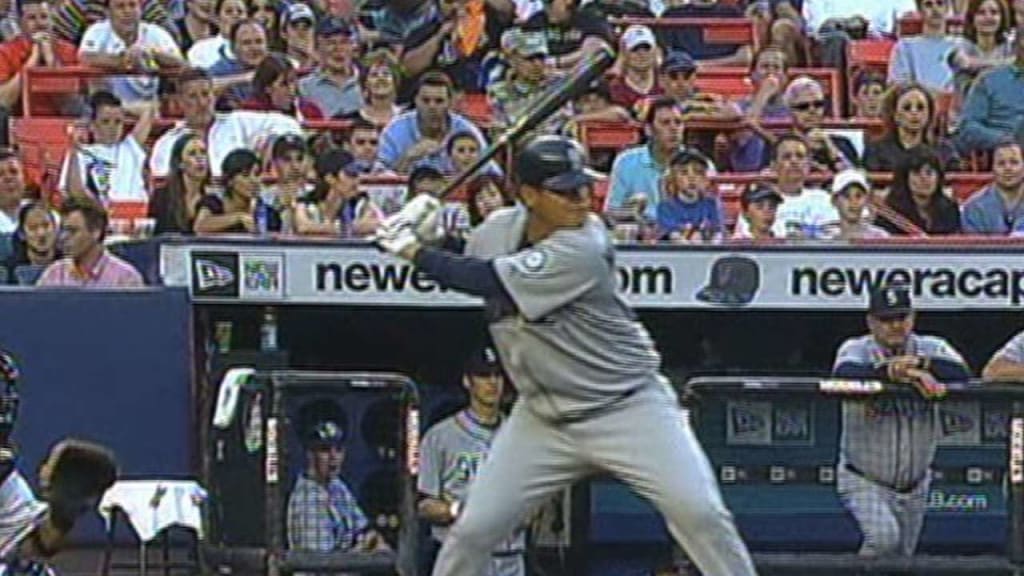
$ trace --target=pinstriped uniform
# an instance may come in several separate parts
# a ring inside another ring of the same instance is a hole
[[[913,555],[922,528],[930,484],[930,469],[942,432],[938,422],[938,403],[915,398],[881,398],[861,401],[844,401],[842,407],[842,430],[837,481],[839,495],[860,525],[863,535],[861,554],[868,555]],[[847,362],[862,364],[879,364],[890,355],[871,335],[846,340],[838,350],[835,367]],[[910,334],[903,353],[964,363],[959,353],[946,341],[939,337]]]

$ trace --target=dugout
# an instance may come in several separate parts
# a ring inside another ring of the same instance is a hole
[[[620,252],[619,273],[622,288],[659,345],[666,371],[676,383],[707,375],[820,376],[828,373],[836,347],[844,338],[865,333],[864,311],[867,289],[875,281],[909,281],[919,308],[918,331],[945,336],[961,351],[976,374],[995,350],[1024,326],[1019,317],[1024,266],[1012,247],[1001,245],[968,246],[951,256],[947,247],[893,245],[869,247],[709,247],[689,249],[625,249]],[[260,332],[269,305],[274,310],[282,352],[252,355],[246,362],[267,362],[294,370],[381,371],[406,375],[415,383],[421,402],[421,432],[463,402],[459,370],[467,354],[481,342],[484,325],[474,301],[441,290],[425,277],[361,244],[298,242],[171,241],[160,249],[165,283],[190,288],[196,337],[196,376],[202,391],[218,381],[216,371],[226,358],[215,352],[215,326],[229,321],[233,328],[232,355],[259,348]],[[638,574],[671,555],[664,529],[650,510],[624,496],[618,487],[595,481],[574,491],[565,522],[549,522],[543,545],[564,550],[555,566],[567,574]],[[958,495],[960,504],[987,505],[984,515],[971,508],[926,526],[922,549],[993,554],[1005,549],[1007,522],[1001,482],[1005,469],[993,423],[1006,413],[982,404],[950,415],[951,426],[977,427],[979,444],[943,448],[941,468],[959,471],[959,485],[975,491]],[[829,553],[855,548],[850,521],[833,508],[835,527],[820,531],[796,510],[791,514],[777,506],[770,514],[760,514],[757,486],[730,501],[755,551],[774,552],[796,549]],[[783,442],[772,446],[772,458],[792,464],[800,481],[786,486],[791,502],[820,502],[827,490],[806,475],[833,454]],[[812,412],[814,434],[823,439],[838,430],[833,408],[783,404],[740,406],[737,418],[753,421],[765,414]],[[967,483],[967,468],[982,468],[982,483]]]

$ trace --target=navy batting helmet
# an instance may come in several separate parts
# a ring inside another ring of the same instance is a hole
[[[541,135],[528,140],[521,148],[516,158],[515,173],[520,183],[534,186],[556,192],[573,192],[582,187],[592,184],[597,175],[586,166],[586,153],[579,143],[566,137],[551,135]]]

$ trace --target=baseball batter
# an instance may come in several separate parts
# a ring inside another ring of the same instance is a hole
[[[457,519],[462,505],[481,465],[486,459],[501,421],[500,405],[504,386],[503,374],[495,351],[487,346],[472,356],[464,371],[464,384],[469,394],[469,406],[452,416],[436,424],[425,434],[420,451],[420,473],[418,479],[418,489],[422,497],[418,506],[420,515],[433,524],[432,536],[439,543],[443,543],[450,525]],[[492,553],[486,576],[525,576],[525,532],[519,529],[511,538],[502,542]]]
[[[105,448],[92,444],[68,439],[56,445],[40,469],[40,479],[45,502],[39,500],[16,468],[16,456],[10,441],[20,402],[18,390],[19,368],[11,355],[0,349],[0,576],[43,576],[52,572],[37,559],[50,557],[61,549],[66,534],[70,532],[79,516],[94,506],[96,500],[115,482],[116,470],[112,455]]]
[[[539,503],[574,481],[596,472],[606,472],[626,483],[648,500],[665,516],[672,535],[705,576],[746,576],[756,572],[721,497],[712,470],[678,403],[674,390],[659,372],[660,358],[647,332],[618,293],[613,243],[602,221],[589,212],[592,175],[585,167],[582,146],[559,136],[539,136],[528,141],[517,154],[515,166],[520,204],[495,212],[471,234],[464,257],[420,244],[436,226],[439,202],[421,195],[383,223],[377,234],[381,248],[410,261],[446,287],[484,298],[492,336],[503,365],[521,396],[497,435],[459,516],[447,536],[434,569],[434,576],[478,576],[486,573],[492,553]]]
[[[837,471],[837,488],[841,499],[857,521],[863,536],[860,554],[867,556],[913,555],[923,523],[930,483],[930,469],[941,434],[936,400],[944,394],[943,381],[966,381],[971,374],[960,354],[943,338],[913,333],[915,318],[908,289],[901,286],[888,286],[871,293],[867,321],[871,334],[846,340],[838,350],[833,370],[834,376],[844,378],[882,380],[916,386],[922,398],[884,398],[844,401],[842,407],[842,430]]]

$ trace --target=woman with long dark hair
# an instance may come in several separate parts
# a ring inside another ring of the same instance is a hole
[[[955,151],[947,140],[937,138],[935,125],[936,119],[936,104],[930,92],[921,85],[912,83],[893,87],[885,96],[884,115],[885,133],[881,138],[868,142],[865,149],[864,166],[869,171],[891,172],[897,164],[905,160],[910,151],[923,146],[929,146],[937,153],[946,167],[957,160]]]
[[[931,235],[954,234],[961,232],[960,211],[958,205],[944,193],[945,172],[938,154],[931,147],[918,147],[908,151],[895,168],[893,183],[883,208],[879,210],[877,225],[894,234],[911,235]]]
[[[222,233],[252,233],[258,231],[255,213],[261,188],[261,162],[255,152],[247,149],[236,149],[229,153],[222,162],[221,178],[224,185],[223,195],[206,194],[199,202],[193,228],[196,234]]]
[[[15,267],[28,265],[44,267],[61,257],[57,242],[57,231],[58,227],[57,216],[44,202],[30,202],[20,207],[18,214],[18,224],[12,240],[13,251],[11,256],[5,263],[13,277]]]
[[[354,158],[348,151],[332,147],[320,154],[315,161],[317,180],[314,190],[296,206],[294,219],[296,232],[307,235],[338,235],[346,237],[364,237],[374,232],[382,219],[383,213],[366,193],[360,190],[358,184],[359,171]]]
[[[155,190],[149,205],[149,217],[155,220],[154,235],[171,233],[191,234],[199,203],[210,183],[210,171],[206,145],[204,139],[196,133],[186,133],[175,141],[171,151],[170,162],[171,169],[165,185]]]

